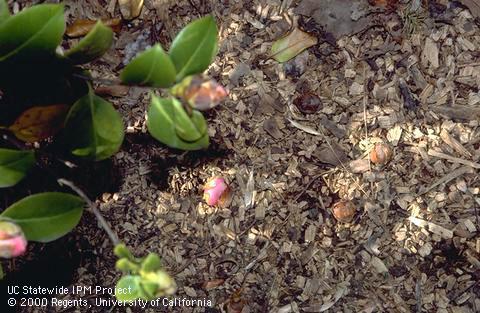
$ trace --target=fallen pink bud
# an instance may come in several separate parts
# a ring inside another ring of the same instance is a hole
[[[204,187],[204,193],[203,198],[208,205],[212,206],[221,205],[225,204],[225,203],[229,196],[229,190],[228,186],[223,178],[219,177],[214,177],[207,182]]]

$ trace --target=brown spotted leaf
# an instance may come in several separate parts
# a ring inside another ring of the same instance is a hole
[[[303,31],[296,27],[293,30],[283,37],[274,42],[271,49],[271,57],[280,62],[285,62],[291,59],[306,49],[314,45],[318,42],[317,38]]]
[[[97,20],[82,19],[74,20],[74,23],[67,27],[66,32],[66,36],[73,38],[84,36],[90,32],[96,24]],[[110,27],[114,32],[119,32],[121,29],[121,19],[114,18],[112,19],[102,19],[102,23],[106,26]]]
[[[68,111],[69,107],[63,104],[55,105],[36,107],[31,108],[22,113],[9,128],[14,133],[17,138],[26,142],[34,142],[42,140],[54,135],[63,127],[64,120]]]

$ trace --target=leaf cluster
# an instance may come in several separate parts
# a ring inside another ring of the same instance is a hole
[[[25,147],[51,139],[74,157],[99,161],[109,158],[119,150],[124,138],[124,126],[121,116],[110,102],[95,94],[90,73],[82,66],[99,58],[110,49],[114,39],[114,32],[101,21],[96,22],[92,29],[70,49],[63,51],[62,42],[66,27],[63,4],[41,4],[27,8],[15,15],[11,15],[5,0],[0,0],[0,111],[0,131],[9,132],[25,143]],[[213,60],[218,50],[217,26],[212,16],[206,16],[190,23],[175,37],[167,53],[159,43],[137,55],[120,73],[120,84],[174,90],[185,90],[186,82],[192,81],[191,76],[200,74],[206,70]],[[0,219],[9,220],[20,226],[29,241],[47,242],[57,239],[72,230],[80,221],[85,204],[83,199],[66,193],[46,192],[29,196],[14,203],[0,214]],[[161,98],[152,91],[147,123],[148,129],[152,136],[164,144],[177,149],[194,150],[206,148],[209,143],[206,120],[200,111],[173,93],[169,97]],[[147,299],[172,293],[176,289],[174,280],[162,270],[159,257],[153,253],[142,259],[135,258],[123,244],[114,249],[118,257],[117,268],[128,274],[119,281],[118,286],[130,286],[134,292],[129,295],[116,295],[121,300],[141,298]],[[0,147],[0,188],[12,187],[25,178],[29,171],[36,163],[36,153],[32,150],[20,150]]]
[[[5,0],[0,0],[0,73],[1,109],[0,127],[11,132],[19,139],[28,143],[38,142],[53,136],[60,146],[67,149],[74,156],[100,161],[110,157],[120,149],[124,136],[124,126],[121,116],[110,102],[96,95],[87,78],[91,75],[80,66],[101,57],[111,46],[114,35],[112,29],[98,21],[88,34],[70,49],[64,52],[59,50],[65,30],[65,22],[62,4],[43,4],[27,8],[15,15],[11,15]],[[218,51],[217,27],[212,15],[191,22],[175,37],[167,54],[159,43],[137,55],[122,71],[120,77],[123,84],[176,89],[191,75],[200,73],[206,70]],[[148,129],[154,138],[174,148],[189,150],[206,148],[209,143],[206,120],[201,112],[189,107],[180,99],[173,96],[161,99],[152,92],[147,124]],[[9,187],[18,183],[35,163],[35,154],[31,151],[21,151],[10,149],[0,149],[0,187]]]
[[[23,141],[30,142],[40,141],[56,135],[59,145],[68,149],[73,155],[98,160],[106,159],[118,151],[123,140],[124,128],[122,119],[112,104],[96,95],[89,83],[90,73],[80,66],[100,57],[110,49],[114,36],[112,29],[100,21],[75,45],[68,50],[62,51],[61,45],[66,26],[62,4],[43,4],[27,8],[15,15],[10,15],[5,0],[0,0],[0,73],[0,89],[3,94],[0,104],[0,111],[5,112],[0,119],[0,127],[7,128]],[[121,84],[159,88],[172,88],[188,76],[203,73],[208,67],[218,51],[217,25],[211,15],[191,22],[175,37],[167,54],[159,43],[136,56],[120,73]],[[158,107],[159,100],[153,92],[148,125],[149,130],[156,139],[174,148],[190,150],[204,149],[208,146],[207,126],[202,114],[194,109],[179,107],[181,100],[172,98],[159,99],[164,106]]]
[[[115,247],[114,252],[119,258],[116,263],[116,267],[125,274],[117,283],[116,290],[122,292],[117,292],[116,296],[118,300],[127,301],[132,301],[136,299],[142,299],[149,300],[173,294],[176,290],[176,285],[174,280],[162,268],[160,257],[156,253],[151,253],[143,258],[135,258],[125,245],[122,242]],[[127,293],[122,291],[128,290]]]

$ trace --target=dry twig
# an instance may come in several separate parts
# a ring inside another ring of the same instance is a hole
[[[106,232],[110,238],[114,246],[120,243],[118,237],[114,231],[110,227],[98,209],[95,203],[93,203],[85,193],[78,187],[72,182],[63,178],[57,180],[60,185],[65,185],[69,187],[74,191],[87,203],[89,207],[92,211],[102,227]]]

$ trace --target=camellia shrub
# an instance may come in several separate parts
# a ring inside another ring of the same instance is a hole
[[[110,102],[95,94],[92,84],[96,79],[82,66],[100,57],[111,47],[114,36],[112,29],[98,21],[86,36],[68,50],[63,50],[62,41],[66,27],[63,4],[41,4],[23,10],[15,15],[11,15],[5,0],[0,0],[0,123],[1,139],[7,143],[15,143],[16,149],[0,147],[0,188],[12,187],[27,176],[30,169],[38,163],[36,147],[41,149],[43,141],[55,145],[74,157],[97,161],[109,158],[119,150],[124,138],[124,127],[121,116]],[[206,16],[190,23],[177,34],[167,53],[158,42],[135,57],[121,71],[118,83],[123,85],[151,87],[151,99],[147,121],[148,131],[155,139],[173,148],[188,150],[206,149],[209,144],[206,120],[201,112],[217,105],[227,94],[224,88],[214,81],[201,75],[213,61],[218,49],[218,30],[213,16]],[[118,287],[131,287],[131,294],[116,294],[120,300],[149,299],[174,293],[176,283],[162,268],[159,256],[153,253],[143,258],[136,258],[112,231],[92,201],[73,183],[58,176],[59,183],[69,186],[77,195],[58,192],[45,192],[20,199],[0,213],[0,257],[8,258],[20,256],[26,249],[27,240],[45,243],[55,240],[71,231],[79,222],[85,207],[90,207],[112,240],[115,247],[114,252],[118,257],[117,268],[125,274],[118,283]],[[154,92],[158,88],[166,89],[168,97],[160,97]]]

